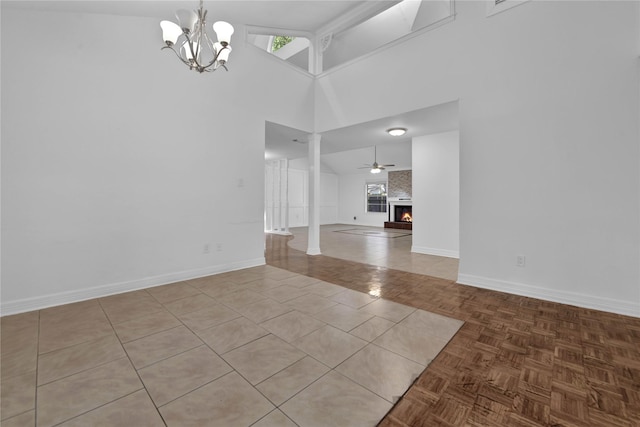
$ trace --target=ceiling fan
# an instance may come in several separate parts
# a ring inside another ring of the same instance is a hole
[[[396,165],[394,164],[378,164],[377,161],[377,148],[378,147],[374,146],[374,163],[370,165],[366,163],[364,167],[360,167],[357,169],[370,169],[370,172],[375,174],[379,173],[387,167],[392,167]]]

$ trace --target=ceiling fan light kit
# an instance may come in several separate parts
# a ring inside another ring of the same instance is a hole
[[[366,165],[363,167],[358,168],[361,169],[370,169],[370,173],[374,174],[378,174],[379,173],[387,167],[392,167],[396,165],[394,164],[378,164],[377,161],[377,148],[378,147],[374,146],[374,163],[370,165]]]
[[[226,65],[231,51],[230,40],[234,30],[232,25],[223,21],[218,21],[213,24],[212,28],[216,34],[218,41],[214,43],[207,33],[206,26],[206,19],[207,11],[203,7],[203,0],[200,0],[199,10],[193,11],[181,9],[176,12],[179,25],[169,21],[161,21],[160,25],[163,31],[163,38],[165,45],[162,49],[171,49],[180,60],[192,70],[199,72],[212,72],[221,67],[228,71]]]

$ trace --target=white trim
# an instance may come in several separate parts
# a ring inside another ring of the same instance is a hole
[[[270,27],[250,25],[245,25],[245,36],[249,34],[260,35],[285,35],[289,36],[302,37],[306,38],[310,40],[314,37],[314,33],[306,31],[301,30],[287,29],[275,27]]]
[[[411,253],[415,253],[438,256],[459,259],[459,251],[450,250],[415,246],[411,245]]]
[[[636,317],[640,317],[640,303],[636,302],[612,299],[599,296],[586,295],[581,293],[569,292],[519,283],[499,280],[478,276],[463,274],[459,274],[457,283],[487,289],[554,302],[630,316]]]
[[[330,33],[335,34],[343,31],[361,21],[363,16],[372,17],[388,8],[381,3],[377,5],[373,2],[365,2],[327,26],[319,29],[314,34],[306,31],[249,25],[245,25],[245,46],[251,46],[269,56],[273,57],[293,69],[307,75],[317,78],[324,76],[405,42],[410,39],[449,23],[455,21],[456,16],[454,0],[450,0],[450,15],[443,18],[433,23],[387,43],[371,51],[318,73],[305,70],[282,59],[248,41],[248,34],[269,35],[285,34],[290,36],[305,37],[310,41],[310,51],[314,48],[317,37],[323,37]],[[506,0],[516,2],[530,0]],[[312,60],[310,55],[310,65]]]
[[[368,185],[384,185],[386,190],[388,190],[388,180],[380,180],[372,181],[366,180],[365,184],[364,205],[364,214],[383,214],[384,216],[388,216],[388,199],[386,204],[380,206],[384,206],[386,210],[383,212],[372,212],[368,211],[369,205],[369,200]]]
[[[494,0],[485,0],[487,5],[486,12],[486,16],[489,17],[502,12],[530,1],[531,0],[504,0],[503,2],[496,4]]]
[[[322,27],[321,27],[316,30],[316,34],[320,34],[324,35],[328,33],[335,34],[353,27],[385,11],[394,5],[390,6],[384,2],[370,2],[363,2],[359,5],[343,14]]]
[[[280,58],[275,54],[259,47],[248,41],[248,34],[259,35],[285,35],[306,38],[309,42],[309,49],[312,50],[312,48],[314,37],[313,33],[304,31],[283,29],[246,25],[244,42],[245,46],[249,46],[261,52],[265,55],[294,70],[313,79],[315,78],[314,74],[291,63],[285,59]]]
[[[286,60],[284,60],[271,53],[268,52],[249,42],[245,42],[245,46],[248,46],[252,49],[254,49],[261,53],[260,54],[265,56],[271,58],[270,60],[275,61],[283,65],[288,67],[293,70],[313,79],[316,77],[307,70],[301,68],[293,64]]]
[[[398,206],[413,206],[412,200],[411,199],[405,200],[398,200],[401,198],[387,198],[388,204],[389,206],[388,211],[388,215],[389,221],[394,222],[396,222],[395,213],[395,207]]]
[[[434,30],[445,24],[455,21],[456,14],[453,11],[452,14],[418,30],[409,33],[401,37],[375,49],[371,51],[356,57],[350,60],[334,66],[326,70],[324,70],[316,76],[318,78],[323,77],[344,68],[378,54],[388,49],[392,48],[413,38],[421,35],[429,31]]]
[[[280,230],[266,230],[267,233],[272,234],[286,236],[291,236],[292,234],[291,232]]]
[[[308,248],[306,254],[309,255],[315,256],[316,255],[321,255],[321,251],[320,248]]]
[[[217,274],[225,272],[254,267],[266,264],[265,257],[252,259],[223,265],[219,265],[198,269],[172,273],[125,282],[116,283],[89,288],[35,297],[0,303],[0,309],[1,316],[16,314],[66,304],[132,291]]]

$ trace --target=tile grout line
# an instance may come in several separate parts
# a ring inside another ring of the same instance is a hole
[[[166,426],[167,424],[155,403],[151,397],[147,388],[138,371],[135,366],[122,342],[116,332],[112,322],[105,311],[100,301],[98,302],[106,317],[120,345],[128,360],[131,367],[134,371],[142,387],[142,388],[135,391],[144,390],[148,398],[154,406],[160,418]]]
[[[70,418],[61,421],[53,425],[52,427],[58,426],[73,420],[94,411],[104,407],[134,394],[142,390],[146,390],[143,385],[142,387],[108,402],[106,402],[96,407],[87,410],[81,413],[75,415]]]
[[[272,403],[276,408],[279,408],[294,397],[322,378],[323,378],[332,371],[334,371],[341,376],[356,384],[357,384],[361,387],[393,405],[393,402],[390,402],[375,392],[369,389],[356,381],[341,373],[336,370],[339,366],[359,353],[365,349],[370,343],[377,347],[383,348],[373,344],[373,340],[364,340],[366,344],[348,357],[335,367],[331,367],[326,365],[318,360],[314,357],[308,354],[299,348],[295,347],[299,350],[306,355],[291,364],[277,372],[271,375],[270,377],[263,380],[258,384],[260,384],[265,381],[277,374],[287,369],[304,358],[304,357],[308,357],[327,367],[329,370],[318,378],[297,392],[280,405],[276,405]],[[233,372],[235,372],[243,378],[246,382],[250,384],[252,388],[260,392],[255,386],[240,374],[236,369],[229,365],[223,357],[214,350],[205,342],[200,338],[198,334],[185,324],[184,324],[182,320],[169,310],[168,310],[166,306],[158,301],[158,303],[162,305],[163,310],[167,312],[189,331],[197,337],[201,341],[201,345],[191,348],[157,361],[151,364],[144,367],[140,368],[140,370],[156,364],[160,362],[179,355],[183,354],[192,350],[195,348],[205,347],[209,348],[212,352],[220,357],[227,365],[231,367],[231,371],[196,388],[162,405],[162,407],[177,399],[196,390]],[[114,334],[125,354],[122,358],[127,357],[129,361],[137,375],[139,380],[142,385],[142,388],[135,391],[126,395],[118,397],[118,398],[110,402],[105,403],[97,407],[85,412],[76,415],[70,419],[75,418],[86,413],[97,409],[121,399],[143,389],[144,389],[148,397],[150,398],[149,393],[139,373],[139,369],[134,366],[129,354],[124,347],[124,343],[121,341],[119,336],[115,330],[114,325],[109,317],[106,312],[100,300],[97,297],[96,299],[99,305],[103,314],[109,323],[111,327],[111,331]],[[373,317],[364,321],[353,327],[347,331],[343,331],[343,330],[328,323],[320,319],[315,319],[321,322],[326,326],[332,327],[339,331],[343,332],[351,336],[355,337],[350,332],[370,320],[374,318],[379,318],[383,319],[388,320],[392,322],[394,326],[399,324],[401,322],[396,322],[377,315],[370,313],[366,314],[372,314]],[[291,311],[277,315],[272,318],[264,320],[259,323],[254,322],[253,320],[249,319],[235,308],[230,306],[225,305],[224,303],[219,303],[223,306],[237,313],[242,317],[261,327],[260,325],[265,322],[291,312]],[[385,299],[383,298],[376,298],[362,306],[360,306],[357,308],[344,304],[340,302],[334,301],[336,303],[353,309],[356,311],[360,310],[380,299]],[[170,328],[163,331],[152,333],[128,342],[134,342],[141,339],[174,329],[176,329],[181,326],[176,326],[171,328]],[[242,345],[229,350],[223,354],[225,354],[236,349],[249,344],[258,340],[265,337],[257,338],[249,342]],[[291,306],[289,306],[292,310],[300,313],[311,318],[315,318],[313,314],[309,314],[298,310]],[[69,348],[73,347],[77,345],[81,345],[95,340],[101,339],[103,337],[99,337],[82,343],[78,343],[68,347],[63,348]],[[151,400],[162,419],[165,420],[159,412],[159,408],[152,399]],[[341,292],[352,289],[341,285],[335,285],[344,289]],[[331,302],[329,296],[324,296],[316,295]],[[266,299],[272,299],[265,295],[259,292],[255,293],[262,295]],[[412,360],[405,357],[394,352],[391,352],[405,359]],[[304,288],[313,285],[308,283],[308,285],[297,289],[304,290]],[[310,331],[310,332],[298,338],[298,339],[308,335],[315,331]],[[293,346],[294,345],[288,342],[288,341],[278,337],[286,343]],[[284,303],[274,300],[272,300],[281,304],[287,305],[287,300]],[[113,362],[113,361],[103,363],[96,366],[101,366],[105,364]],[[221,325],[235,320],[233,319],[222,323]],[[195,295],[204,294],[210,296],[200,291]],[[309,292],[303,295],[315,295]],[[171,301],[169,302],[177,301],[185,298],[179,298],[179,299]],[[139,316],[134,319],[129,320],[134,320],[145,316]],[[267,335],[272,335],[277,337],[278,336],[272,333]],[[267,397],[260,393],[262,395],[269,401],[271,402]],[[40,323],[38,325],[38,332],[39,334]],[[359,291],[355,292],[366,294],[366,293]],[[36,389],[37,387],[37,375],[36,377]],[[312,276],[300,275],[306,277],[310,277]],[[39,353],[37,361],[39,364]],[[244,290],[238,290],[237,292],[241,292]],[[218,325],[214,325],[210,327],[220,326]],[[390,350],[382,348],[388,352]],[[38,347],[39,345],[39,336],[38,338]],[[153,295],[149,295],[154,299]],[[403,319],[408,316],[410,315],[406,315]],[[114,360],[121,360],[119,358]],[[325,282],[331,284],[331,282]],[[184,314],[191,313],[188,312]],[[357,338],[361,339],[362,338],[356,337]],[[94,367],[89,369],[96,368]],[[85,370],[80,372],[87,371]],[[55,381],[63,378],[60,378]],[[69,421],[67,420],[62,422]],[[378,338],[376,337],[374,340]],[[78,373],[74,373],[73,375]],[[46,384],[50,384],[50,382]],[[268,412],[270,413],[274,411]]]

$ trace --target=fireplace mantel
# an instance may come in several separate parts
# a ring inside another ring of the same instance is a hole
[[[395,204],[412,205],[412,199],[410,198],[395,198],[389,197],[387,200],[389,204]]]
[[[387,201],[389,205],[389,212],[392,212],[393,208],[397,205],[408,206],[412,206],[412,199],[408,198],[388,198]],[[392,218],[390,218],[390,222],[391,221],[395,220]]]

